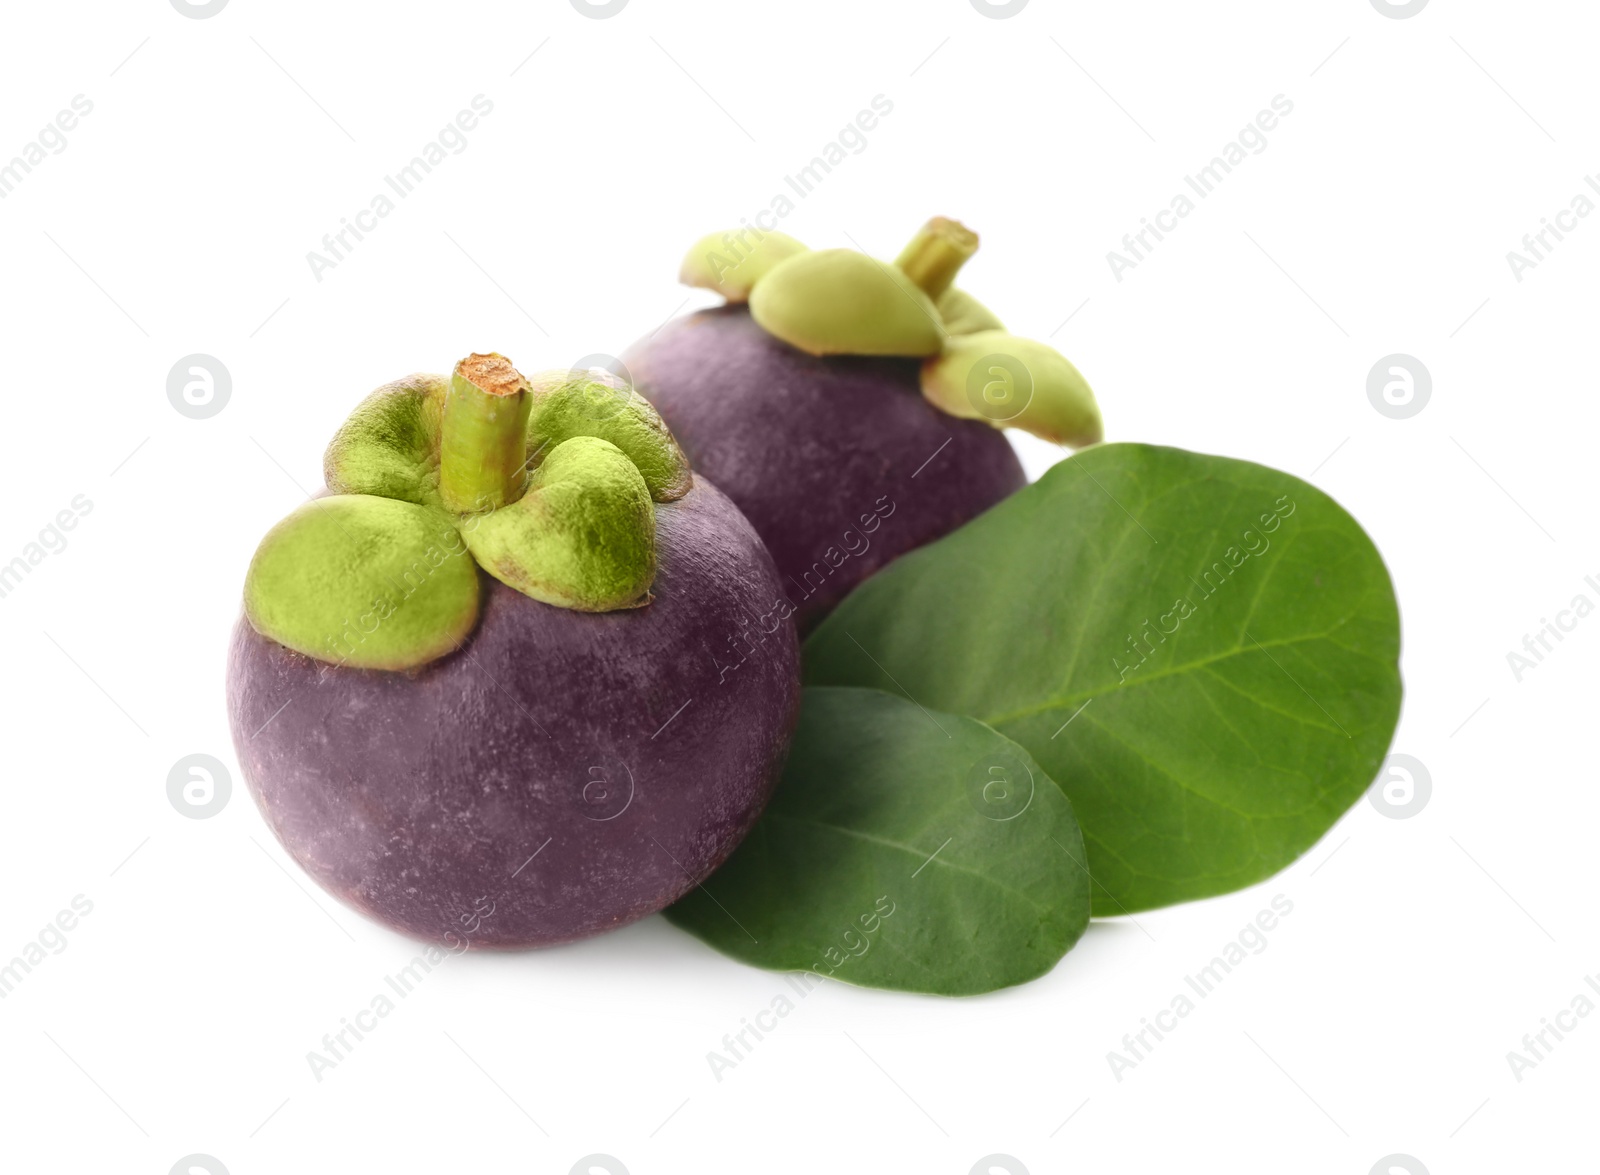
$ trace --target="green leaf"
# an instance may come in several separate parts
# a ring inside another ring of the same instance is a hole
[[[851,595],[810,638],[805,649],[808,684],[873,686],[904,694],[929,707],[977,717],[1025,747],[1072,799],[1090,853],[1096,915],[1112,915],[1233,891],[1269,876],[1308,849],[1367,788],[1389,745],[1400,707],[1398,612],[1389,575],[1368,536],[1336,502],[1298,478],[1251,463],[1153,446],[1118,444],[1090,448],[951,535],[898,560]]]
[[[1023,982],[1048,972],[1084,931],[1090,911],[1081,837],[1069,802],[1023,749],[974,720],[930,711],[879,690],[808,689],[784,778],[760,821],[720,871],[666,912],[669,919],[730,956],[773,970],[806,970],[858,985],[950,995],[979,993]]]

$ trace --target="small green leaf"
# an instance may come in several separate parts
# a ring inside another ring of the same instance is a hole
[[[340,495],[308,501],[271,529],[259,545],[246,577],[245,610],[250,623],[263,635],[315,659],[362,668],[398,670],[418,667],[454,649],[471,631],[477,615],[479,584],[477,569],[450,517],[441,511],[387,498],[362,495]]]
[[[1081,935],[1089,917],[1089,880],[1079,830],[1067,799],[1023,749],[975,720],[930,711],[875,689],[808,689],[783,780],[759,822],[720,871],[666,912],[669,919],[724,953],[766,969],[807,971],[864,986],[951,995],[979,993],[1021,983],[1048,972]]]
[[[439,504],[438,479],[440,422],[449,378],[441,375],[415,374],[379,387],[358,405],[333,438],[324,454],[325,481],[337,494],[366,494],[424,505]]]
[[[527,492],[515,502],[490,512],[461,518],[460,531],[478,564],[496,579],[538,601],[581,611],[601,612],[645,604],[656,570],[654,509],[648,487],[636,465],[614,445],[601,438],[578,436],[555,446],[529,477]]]
[[[1097,915],[1113,915],[1228,892],[1266,878],[1307,850],[1368,787],[1388,747],[1400,709],[1398,610],[1387,570],[1367,534],[1334,500],[1297,478],[1255,464],[1159,447],[1119,444],[1089,448],[946,538],[903,557],[859,588],[813,633],[805,649],[808,684],[871,686],[908,694],[924,705],[979,718],[1027,748],[1072,799],[1089,850]]]

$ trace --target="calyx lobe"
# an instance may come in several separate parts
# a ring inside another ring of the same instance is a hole
[[[1010,335],[987,307],[953,283],[960,269],[977,251],[979,236],[956,220],[934,216],[916,234],[891,265],[850,249],[809,250],[779,232],[756,233],[757,243],[748,246],[749,227],[704,237],[687,253],[679,277],[686,284],[718,290],[730,302],[748,302],[753,319],[769,334],[812,356],[858,355],[910,357],[923,359],[922,388],[928,403],[956,417],[986,421],[997,428],[1019,427],[1053,442],[1076,448],[1099,442],[1103,435],[1100,411],[1088,383],[1064,356],[1042,343]]]
[[[330,663],[389,670],[414,669],[453,650],[471,633],[479,604],[478,567],[530,598],[579,611],[605,611],[646,605],[656,569],[654,503],[676,501],[693,486],[688,460],[652,406],[623,382],[603,372],[546,372],[529,381],[503,355],[471,354],[447,376],[419,373],[383,386],[364,399],[334,436],[324,456],[325,479],[334,496],[312,500],[282,521],[263,539],[246,577],[245,611],[256,630],[303,654]]]

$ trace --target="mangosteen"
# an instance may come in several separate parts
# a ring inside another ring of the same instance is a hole
[[[634,387],[656,406],[698,472],[711,478],[745,514],[771,551],[802,632],[817,624],[851,589],[889,561],[962,525],[1027,483],[1021,464],[1000,429],[1016,426],[1075,449],[1102,439],[1101,415],[1088,385],[1070,362],[1046,345],[1011,335],[986,307],[951,282],[978,245],[977,236],[952,219],[936,218],[927,223],[892,265],[849,249],[809,250],[791,236],[750,227],[702,238],[685,256],[679,280],[721,293],[727,304],[677,318],[635,345],[621,358]]]
[[[327,494],[307,502],[267,533],[252,561],[230,654],[227,706],[240,764],[261,812],[289,854],[327,891],[393,929],[451,947],[543,947],[600,933],[661,910],[711,874],[750,829],[772,792],[798,709],[798,646],[775,566],[750,523],[710,481],[697,476],[650,404],[597,370],[523,378],[502,355],[472,355],[449,376],[416,375],[382,387],[358,407],[326,451]]]

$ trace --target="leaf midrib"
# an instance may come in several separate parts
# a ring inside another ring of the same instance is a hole
[[[800,824],[860,839],[908,854],[914,859],[922,859],[925,855],[923,850],[845,826],[800,817],[769,809],[764,819]],[[991,876],[948,860],[935,857],[930,864],[968,875],[1007,893],[1013,894],[1035,910],[1049,912],[1051,907],[1036,901],[1024,892],[1007,885]]]
[[[1346,622],[1342,620],[1336,627],[1322,632],[1263,642],[1255,642],[1249,647],[1241,645],[1221,653],[1158,672],[1070,695],[1049,699],[1037,705],[998,715],[978,717],[987,725],[996,726],[1055,710],[1064,709],[1079,701],[1106,696],[1149,684],[1162,679],[1196,671],[1258,649],[1273,649],[1326,639]]]

